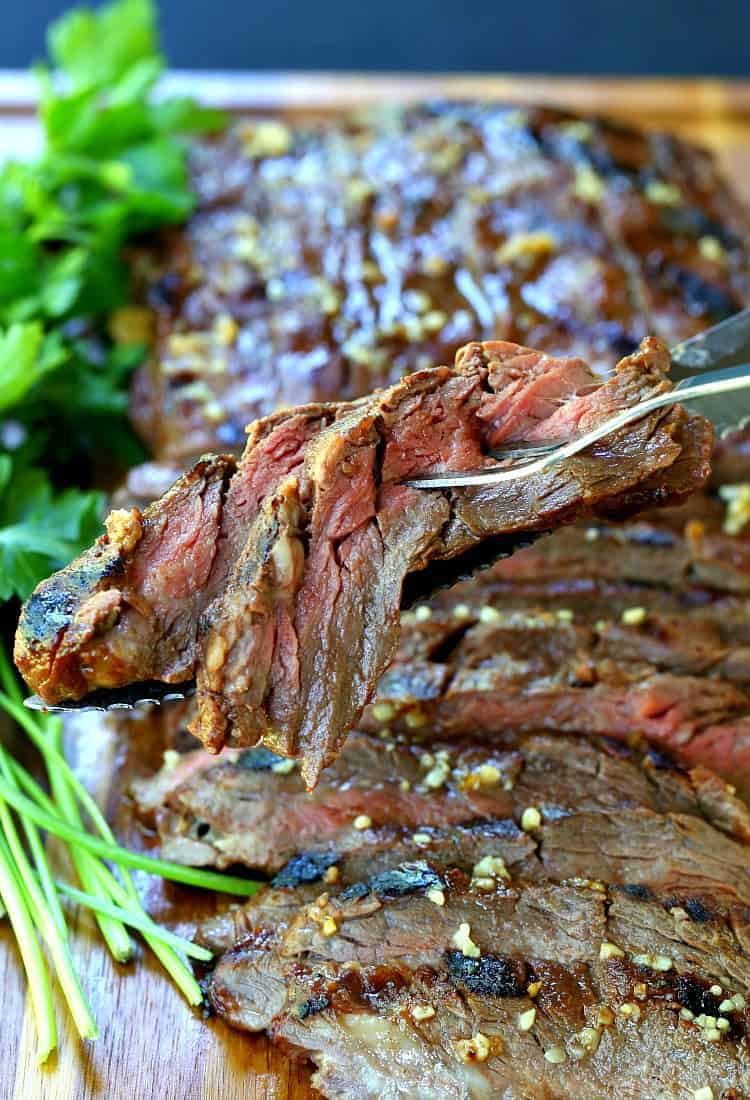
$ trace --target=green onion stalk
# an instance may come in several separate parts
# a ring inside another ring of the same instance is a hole
[[[0,648],[0,707],[23,729],[39,752],[45,766],[49,793],[7,749],[0,745],[0,898],[15,935],[27,977],[38,1036],[38,1057],[42,1063],[56,1047],[57,1037],[49,974],[41,947],[45,946],[80,1037],[94,1040],[99,1032],[70,950],[68,928],[62,898],[90,909],[112,956],[119,962],[127,962],[133,955],[131,932],[139,932],[190,1005],[202,1003],[202,992],[188,960],[210,961],[210,951],[156,924],[144,908],[129,870],[139,870],[194,887],[249,897],[263,884],[243,878],[180,865],[125,848],[118,843],[99,805],[66,761],[62,744],[62,720],[49,715],[34,715],[24,707],[21,689],[4,649]],[[64,844],[80,885],[56,879],[49,863],[42,834],[52,835]]]

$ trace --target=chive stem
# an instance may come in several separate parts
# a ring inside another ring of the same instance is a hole
[[[0,797],[5,799],[21,814],[27,815],[35,824],[72,844],[77,844],[89,852],[124,866],[142,870],[176,882],[249,898],[264,885],[259,882],[173,863],[120,847],[72,826],[60,818],[46,812],[33,801],[21,794],[0,776]]]
[[[106,914],[118,921],[125,923],[142,932],[147,932],[188,956],[203,961],[210,961],[213,957],[210,951],[166,929],[162,928],[149,918],[115,905],[101,897],[80,890],[65,882],[57,880],[57,888],[72,899],[98,912]]]
[[[98,1035],[98,1030],[86,997],[80,984],[66,935],[62,933],[47,905],[44,894],[32,869],[7,805],[0,800],[0,824],[7,847],[14,862],[19,883],[25,895],[28,909],[52,957],[58,978],[80,1036],[85,1039],[95,1039]]]
[[[0,835],[0,895],[8,915],[19,950],[27,977],[33,1012],[37,1030],[37,1056],[40,1064],[44,1063],[57,1045],[57,1031],[49,977],[33,921],[17,878],[11,855],[4,838]]]

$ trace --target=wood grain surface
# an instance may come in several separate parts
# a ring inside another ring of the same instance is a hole
[[[44,1069],[36,1065],[34,1025],[25,995],[22,969],[5,922],[0,925],[0,989],[2,993],[2,1025],[0,1029],[0,1100],[300,1100],[314,1096],[306,1066],[293,1063],[264,1040],[237,1033],[187,1007],[151,956],[141,950],[133,963],[121,967],[110,960],[88,914],[72,909],[73,949],[102,1034],[95,1043],[80,1044],[62,1002],[58,997],[59,1050]],[[330,113],[358,104],[436,96],[492,98],[516,102],[542,101],[586,111],[610,114],[650,128],[667,128],[712,147],[737,189],[750,201],[750,84],[698,81],[550,79],[491,76],[408,77],[348,75],[176,73],[167,80],[172,90],[188,92],[237,111],[279,112],[287,116]],[[162,747],[154,735],[136,734],[125,742],[99,717],[80,719],[67,731],[66,748],[78,771],[108,811],[121,838],[139,847],[149,842],[131,816],[125,790],[132,777],[157,767]],[[33,119],[33,85],[24,74],[0,73],[0,155],[29,155],[38,141]],[[193,891],[143,879],[139,880],[153,915],[189,934],[197,915],[209,915],[217,901]]]

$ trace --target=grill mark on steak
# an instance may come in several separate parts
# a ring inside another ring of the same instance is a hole
[[[145,512],[146,532],[164,522],[166,532],[155,563],[145,559],[139,540],[110,548],[123,573],[115,588],[99,576],[70,619],[113,601],[125,609],[111,638],[107,619],[68,646],[66,664],[49,666],[49,637],[35,629],[35,614],[22,613],[15,651],[19,667],[48,702],[84,694],[87,689],[144,679],[138,657],[140,638],[129,633],[132,606],[150,607],[148,679],[184,678],[192,654],[198,683],[198,716],[192,730],[214,751],[226,743],[248,745],[261,741],[286,756],[302,755],[305,778],[312,786],[340,749],[396,647],[403,585],[408,574],[429,577],[434,562],[451,562],[460,574],[463,555],[500,534],[529,533],[615,507],[627,510],[680,498],[706,478],[710,431],[704,421],[687,419],[679,409],[651,416],[550,471],[500,488],[421,493],[403,484],[408,477],[445,465],[459,469],[485,464],[485,451],[502,439],[561,439],[576,434],[610,413],[666,386],[667,352],[657,341],[645,341],[639,353],[622,362],[609,382],[598,384],[582,362],[554,360],[509,344],[469,345],[458,354],[455,369],[441,368],[412,375],[388,390],[351,405],[294,409],[251,427],[247,450],[229,485],[222,511],[209,522],[213,555],[202,581],[192,580],[190,611],[170,634],[181,641],[182,660],[158,671],[163,613],[157,592],[174,550],[169,533],[175,490]],[[107,544],[100,542],[79,561],[42,585],[29,604],[34,609],[49,591],[87,574]],[[206,537],[190,531],[189,516],[178,529],[198,546]]]
[[[750,836],[748,811],[720,780],[700,768],[688,774],[673,770],[657,770],[630,749],[623,758],[585,740],[548,735],[506,740],[506,747],[443,745],[450,768],[444,784],[431,790],[417,781],[429,773],[418,764],[419,749],[399,746],[383,754],[382,743],[356,734],[313,795],[305,795],[298,776],[248,773],[207,759],[203,772],[187,759],[183,779],[172,769],[172,788],[165,793],[165,776],[136,785],[136,795],[145,807],[158,802],[157,820],[163,855],[187,862],[224,864],[239,861],[273,871],[286,861],[273,885],[345,890],[355,884],[358,897],[368,894],[362,880],[401,862],[427,858],[433,867],[458,867],[469,873],[485,857],[501,857],[511,875],[539,881],[587,878],[671,891],[687,880],[692,886],[685,896],[750,901],[750,875],[744,845]],[[527,806],[538,806],[543,824],[531,834],[518,827]],[[477,781],[483,765],[495,768],[495,786],[482,788]],[[361,831],[352,823],[366,809],[371,822]],[[198,823],[211,824],[204,837],[195,836]],[[467,777],[476,794],[466,797]],[[331,886],[326,871],[336,867]]]
[[[675,909],[584,886],[521,886],[477,897],[454,875],[441,907],[416,894],[389,901],[368,896],[348,902],[326,896],[300,908],[296,919],[275,939],[254,938],[223,955],[212,976],[208,993],[214,1006],[233,1026],[261,1030],[309,1055],[319,1068],[314,1082],[329,1096],[377,1096],[385,1081],[370,1068],[388,1043],[388,1080],[395,1096],[415,1094],[409,1066],[417,1065],[422,1088],[439,1073],[440,1095],[489,1097],[501,1089],[514,1096],[545,1097],[549,1090],[599,1098],[607,1080],[649,1100],[665,1095],[676,1098],[708,1081],[739,1090],[748,1088],[745,1007],[733,1009],[729,1029],[718,1043],[705,1042],[699,1022],[680,1016],[681,1008],[721,1017],[711,987],[719,982],[727,996],[747,990],[750,966],[740,929],[747,916],[718,917],[707,936]],[[450,942],[463,922],[479,957],[467,957]],[[348,1071],[346,1090],[331,1074],[332,1061]],[[317,1013],[300,1012],[312,997],[327,1002]],[[615,944],[623,956],[600,957],[602,943]],[[644,965],[641,956],[668,958],[670,967]],[[562,1050],[560,1058],[545,1060],[545,1050]],[[532,1011],[526,1032],[518,1020]]]

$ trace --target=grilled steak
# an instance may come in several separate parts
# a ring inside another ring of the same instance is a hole
[[[414,862],[300,907],[279,935],[269,937],[261,928],[219,961],[209,986],[213,1006],[234,1026],[261,1031],[308,1055],[319,1067],[313,1081],[327,1097],[504,1097],[533,1100],[554,1096],[601,1097],[616,1079],[618,1092],[651,1100],[666,1096],[680,1098],[699,1088],[712,1088],[715,1095],[745,1095],[750,1087],[746,1029],[750,963],[747,947],[747,910],[742,906],[708,907],[688,889],[659,896],[647,888],[615,888],[602,883],[536,884],[499,882],[487,893],[458,871],[440,872],[424,862]]]
[[[374,860],[384,867],[423,852],[432,861],[469,870],[483,855],[501,855],[513,873],[562,879],[585,873],[612,878],[620,866],[619,881],[658,881],[665,863],[659,853],[680,846],[668,836],[687,829],[705,875],[720,893],[732,880],[726,869],[709,870],[722,844],[711,853],[704,837],[715,840],[717,828],[744,842],[750,841],[750,815],[742,802],[705,768],[683,772],[628,747],[557,735],[498,736],[493,744],[437,741],[426,753],[422,747],[353,734],[314,792],[307,793],[296,770],[263,748],[227,752],[218,759],[198,749],[178,759],[170,755],[160,773],[133,786],[141,813],[155,817],[164,856],[189,864],[226,866],[238,862],[276,874],[278,887],[323,881],[330,866],[338,867],[337,881],[352,881],[371,873]],[[532,835],[521,828],[525,808],[537,807],[544,823]]]
[[[204,460],[145,512],[112,513],[107,535],[78,561],[40,586],[25,607],[16,641],[16,661],[30,684],[49,702],[83,695],[92,688],[150,679],[180,680],[196,669],[199,713],[193,730],[215,751],[225,743],[248,745],[261,740],[287,756],[303,755],[305,778],[311,786],[336,754],[395,650],[405,581],[413,591],[447,582],[534,532],[602,511],[681,499],[706,478],[710,439],[709,426],[677,409],[645,417],[602,444],[539,475],[490,489],[423,492],[406,487],[404,479],[432,469],[468,469],[487,464],[487,450],[512,440],[564,439],[664,387],[669,354],[653,339],[621,364],[608,382],[599,385],[581,361],[557,361],[509,344],[467,345],[454,367],[414,373],[397,385],[353,406],[307,406],[253,425],[245,454],[236,473],[229,458]]]
[[[750,302],[747,216],[729,194],[708,154],[675,139],[538,107],[439,103],[287,128],[279,122],[240,123],[220,139],[194,148],[192,170],[199,208],[186,230],[169,238],[163,257],[145,256],[151,303],[159,315],[159,335],[152,362],[136,377],[132,416],[157,456],[184,461],[205,451],[242,450],[245,424],[282,406],[308,401],[354,398],[399,379],[405,371],[452,360],[456,349],[472,337],[510,339],[559,355],[581,355],[598,368],[627,353],[649,332],[673,343]]]

